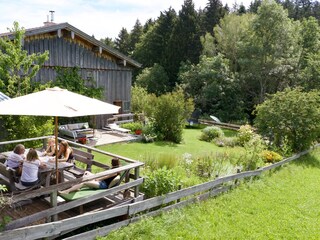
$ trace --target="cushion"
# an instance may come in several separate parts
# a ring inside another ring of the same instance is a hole
[[[108,187],[108,188],[112,188],[113,187],[118,183],[120,179],[120,175],[119,175],[115,177],[110,183]]]
[[[79,129],[78,126],[78,124],[68,124],[69,131],[70,130],[74,130]]]
[[[77,199],[86,197],[91,196],[97,193],[105,191],[107,189],[91,189],[87,187],[82,187],[81,190],[73,192],[72,192],[68,194],[59,193],[60,196],[64,199],[68,201],[76,200]]]
[[[82,129],[88,129],[89,128],[89,124],[88,123],[84,123],[82,126]]]

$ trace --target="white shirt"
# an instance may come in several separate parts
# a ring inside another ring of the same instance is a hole
[[[33,182],[38,180],[38,172],[40,164],[40,160],[36,160],[32,161],[24,161],[22,170],[21,181],[26,182]]]
[[[15,168],[19,167],[21,161],[25,160],[23,159],[23,155],[21,155],[17,154],[13,152],[11,153],[10,153],[8,157],[6,162],[6,166],[11,168]]]

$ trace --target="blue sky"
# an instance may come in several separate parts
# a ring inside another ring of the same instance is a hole
[[[42,26],[47,19],[50,10],[55,10],[54,22],[58,23],[67,22],[88,34],[93,35],[98,39],[106,37],[116,38],[122,27],[125,27],[129,32],[138,18],[143,25],[149,18],[155,19],[159,16],[160,12],[166,10],[171,6],[178,12],[183,4],[184,0],[0,0],[0,33],[7,32],[7,28],[11,28],[14,21],[18,21],[20,25],[25,28],[30,28]],[[227,3],[231,8],[235,2],[242,3],[246,6],[250,5],[251,0],[222,0],[223,5]],[[206,0],[193,0],[197,9],[205,7],[208,1]]]

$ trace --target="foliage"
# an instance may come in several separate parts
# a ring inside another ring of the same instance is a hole
[[[82,95],[84,95],[93,98],[100,99],[102,98],[103,88],[97,87],[92,76],[87,78],[83,78],[80,73],[80,67],[66,68],[56,67],[57,75],[54,85]],[[66,124],[72,122],[88,122],[91,116],[83,116],[85,117],[80,117],[69,119],[71,118],[67,118],[59,117],[59,124]],[[95,124],[92,119],[92,124]]]
[[[281,148],[285,138],[288,146],[295,152],[307,149],[320,137],[320,113],[319,109],[320,99],[319,92],[314,91],[310,92],[304,92],[299,88],[295,89],[287,89],[283,92],[279,92],[273,95],[268,100],[256,107],[256,114],[255,125],[260,133],[264,136],[268,138],[273,147],[277,148]]]
[[[281,161],[283,159],[281,155],[273,151],[265,150],[264,150],[259,154],[261,154],[263,161],[267,163],[273,163]]]
[[[214,143],[218,146],[221,147],[235,147],[238,143],[238,139],[235,137],[218,137],[214,139]]]
[[[128,122],[130,123],[125,123],[121,124],[121,127],[128,129],[132,132],[134,133],[136,130],[140,130],[144,127],[143,126],[141,122]]]
[[[160,65],[156,63],[150,68],[145,68],[142,72],[142,73],[137,76],[135,84],[146,89],[148,93],[153,93],[157,95],[158,96],[166,92],[166,88],[168,84],[168,77],[163,67]]]
[[[126,55],[129,55],[130,51],[130,43],[131,43],[130,39],[130,35],[127,30],[127,29],[123,27],[120,31],[120,32],[114,42],[116,49],[120,51],[122,53]]]
[[[244,146],[245,144],[246,143],[253,139],[256,135],[256,134],[253,129],[249,124],[247,124],[240,126],[240,127],[237,134],[237,141],[240,146]]]
[[[7,38],[0,38],[0,91],[12,98],[30,93],[36,90],[35,84],[30,81],[36,75],[40,68],[43,64],[48,58],[50,52],[28,54],[27,50],[23,50],[23,43],[25,31],[24,28],[20,28],[18,22],[14,22],[12,29],[8,29],[13,37],[12,41]]]
[[[153,121],[155,131],[159,140],[173,141],[171,142],[177,143],[181,142],[182,138],[182,132],[184,128],[185,124],[185,120],[190,116],[193,109],[193,104],[191,99],[185,99],[182,91],[183,90],[179,89],[174,92],[165,94],[158,97],[154,99],[153,107],[150,114]]]
[[[172,169],[177,165],[178,161],[177,157],[175,154],[167,153],[164,153],[160,154],[158,156],[153,154],[152,155],[148,155],[143,159],[145,163],[145,167],[147,171],[153,171],[160,168],[166,167],[166,169]]]
[[[198,65],[183,64],[179,73],[179,78],[187,95],[194,98],[196,108],[201,109],[203,113],[212,114],[225,121],[234,120],[239,120],[244,118],[243,103],[241,100],[242,95],[239,88],[239,83],[233,74],[229,69],[229,61],[220,54],[213,57],[202,56]]]
[[[245,151],[245,153],[240,156],[237,162],[237,165],[240,166],[243,171],[246,171],[255,170],[260,167],[264,165],[262,158],[260,154],[266,147],[263,141],[260,136],[260,135],[255,134],[247,143],[246,141],[244,145]]]
[[[177,190],[180,182],[178,178],[177,178],[172,170],[168,170],[164,167],[151,172],[150,173],[146,178],[141,188],[142,192],[144,192],[146,197],[149,198],[166,194],[167,193]]]
[[[190,206],[161,214],[155,217],[147,217],[138,222],[129,225],[111,233],[107,236],[99,239],[117,240],[138,239],[184,239],[188,240],[199,239],[260,239],[264,240],[271,239],[317,239],[319,235],[318,229],[320,222],[319,217],[320,207],[319,203],[320,193],[320,167],[319,149],[316,152],[287,165],[272,174],[266,174],[255,181],[246,182],[229,192],[199,203],[191,204]]]
[[[19,23],[15,22],[13,28],[9,29],[12,34],[13,39],[11,40],[4,38],[0,38],[0,91],[9,96],[10,97],[16,97],[38,91],[46,87],[46,85],[39,86],[41,84],[30,81],[37,73],[42,65],[48,58],[48,52],[40,53],[35,53],[28,55],[27,51],[23,49],[23,42],[25,30],[19,27]],[[11,140],[28,138],[52,134],[53,131],[52,118],[45,117],[9,116],[2,116],[1,119],[3,130],[2,129],[1,140]],[[26,147],[31,146],[35,146],[38,144],[34,142],[27,142]],[[7,145],[5,149],[2,146],[2,150],[10,150],[14,147],[11,145]]]
[[[149,122],[143,126],[142,131],[142,140],[147,143],[149,142],[153,142],[156,138],[157,137],[153,122]]]
[[[150,97],[147,92],[145,88],[140,87],[136,86],[133,86],[131,89],[131,111],[134,113],[145,113],[146,110],[150,104]]]
[[[202,130],[202,135],[200,136],[200,140],[210,142],[214,139],[216,138],[223,137],[224,135],[224,134],[220,127],[214,126],[210,126],[205,128]]]

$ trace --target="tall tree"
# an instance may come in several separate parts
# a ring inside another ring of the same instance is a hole
[[[108,46],[113,47],[111,48],[116,48],[116,46],[112,38],[107,37],[99,40],[101,41],[101,42]]]
[[[181,62],[189,61],[192,63],[198,63],[201,50],[200,33],[199,22],[197,13],[194,8],[194,4],[192,0],[185,0],[181,10],[179,12],[178,19],[170,39],[168,57],[171,61],[170,65],[166,67],[168,74],[170,82],[171,87],[175,86],[177,82],[177,77]]]
[[[139,42],[140,38],[143,33],[143,28],[139,20],[140,19],[137,19],[133,28],[130,33],[130,44],[129,48],[130,54],[131,55],[135,48],[135,45]]]
[[[122,28],[118,36],[115,40],[115,45],[117,49],[121,52],[126,55],[129,55],[130,49],[130,36],[126,28]]]
[[[251,98],[251,108],[256,104],[263,102],[267,93],[274,93],[285,88],[288,84],[292,84],[294,71],[297,67],[299,53],[298,40],[298,25],[288,18],[287,11],[281,6],[273,1],[265,0],[259,9],[257,16],[253,19],[251,27],[247,35],[247,40],[242,49],[241,70],[240,74],[245,83],[244,84],[246,91]]]
[[[170,7],[167,11],[161,12],[159,17],[146,33],[142,35],[139,42],[136,46],[135,50],[133,54],[133,58],[142,63],[144,67],[152,67],[156,63],[157,63],[164,67],[166,72],[166,66],[170,66],[170,59],[166,57],[170,51],[168,48],[168,43],[170,39],[177,16],[175,10]]]
[[[12,29],[8,29],[13,35],[12,41],[7,38],[0,38],[0,90],[6,94],[11,97],[15,97],[27,94],[33,91],[35,89],[31,83],[31,79],[36,75],[39,70],[41,65],[48,59],[49,54],[47,51],[43,53],[34,53],[29,55],[27,51],[23,50],[23,46],[25,30],[22,28],[20,28],[18,22],[14,22],[14,25]]]
[[[40,86],[40,84],[32,81],[32,79],[37,73],[42,65],[48,58],[49,52],[39,53],[34,53],[29,55],[27,51],[23,50],[24,35],[25,31],[23,28],[20,28],[18,23],[14,22],[13,28],[8,30],[12,33],[12,39],[4,38],[0,38],[0,90],[10,97],[15,97],[31,93],[37,91],[41,88],[45,88],[47,85]],[[53,129],[52,118],[42,117],[16,116],[2,116],[0,126],[4,129],[1,129],[1,140],[9,140],[22,139],[30,137],[35,137],[52,134]],[[25,146],[35,146],[36,142],[27,142]]]
[[[226,13],[226,11],[222,4],[220,0],[209,0],[204,10],[203,23],[202,29],[203,27],[204,32],[208,32],[212,34],[213,36],[213,28],[218,24],[220,20]]]

